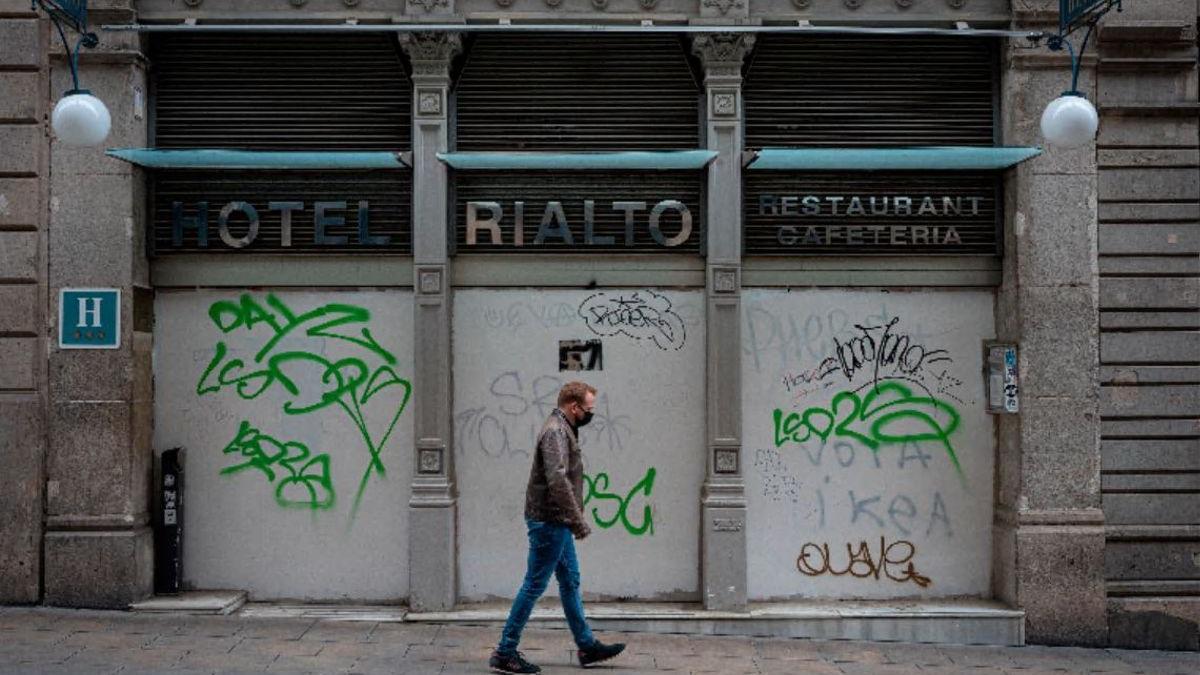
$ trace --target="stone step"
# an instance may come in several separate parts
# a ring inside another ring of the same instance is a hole
[[[172,595],[157,595],[147,600],[131,604],[129,609],[136,612],[161,613],[169,612],[199,615],[226,615],[235,612],[245,604],[247,597],[246,591],[230,590],[214,590],[212,591],[188,591]]]
[[[1019,646],[1024,644],[1024,613],[992,601],[976,600],[898,602],[848,601],[772,602],[752,603],[746,613],[704,610],[698,603],[619,603],[589,602],[585,607],[589,622],[595,630],[710,635],[725,635],[952,644],[971,644]],[[462,623],[503,623],[510,607],[507,603],[483,604],[464,604],[445,612],[407,612],[405,622]],[[547,598],[536,607],[530,621],[540,627],[567,627],[558,601]]]

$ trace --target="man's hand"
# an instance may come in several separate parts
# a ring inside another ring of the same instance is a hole
[[[581,523],[580,525],[573,529],[573,534],[576,540],[582,540],[591,534],[591,528],[585,523]]]

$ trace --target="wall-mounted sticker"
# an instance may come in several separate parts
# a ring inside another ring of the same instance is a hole
[[[559,371],[580,371],[603,370],[603,353],[601,341],[597,339],[589,340],[559,340]]]
[[[992,344],[988,346],[987,358],[988,412],[995,414],[1014,414],[1019,412],[1019,382],[1016,345],[1006,344]]]

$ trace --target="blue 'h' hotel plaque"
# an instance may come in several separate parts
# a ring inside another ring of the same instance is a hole
[[[61,289],[59,300],[59,347],[63,349],[115,349],[120,347],[120,289]]]

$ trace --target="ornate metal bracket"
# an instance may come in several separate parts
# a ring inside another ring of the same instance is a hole
[[[1081,60],[1096,26],[1101,18],[1115,7],[1118,12],[1122,11],[1122,0],[1060,0],[1059,29],[1057,34],[1047,36],[1047,46],[1052,52],[1067,49],[1071,59],[1072,78],[1070,89],[1063,93],[1067,95],[1083,96],[1078,91],[1078,80]],[[1073,31],[1086,26],[1086,32],[1077,53],[1068,37]]]
[[[87,9],[87,0],[31,0],[31,9],[36,11],[40,8],[45,12],[53,23],[61,39],[68,58],[68,62],[72,76],[73,88],[70,93],[87,93],[79,87],[78,72],[78,57],[81,47],[94,48],[99,44],[98,35],[88,30]],[[69,45],[64,28],[64,24],[80,35],[73,48]]]

